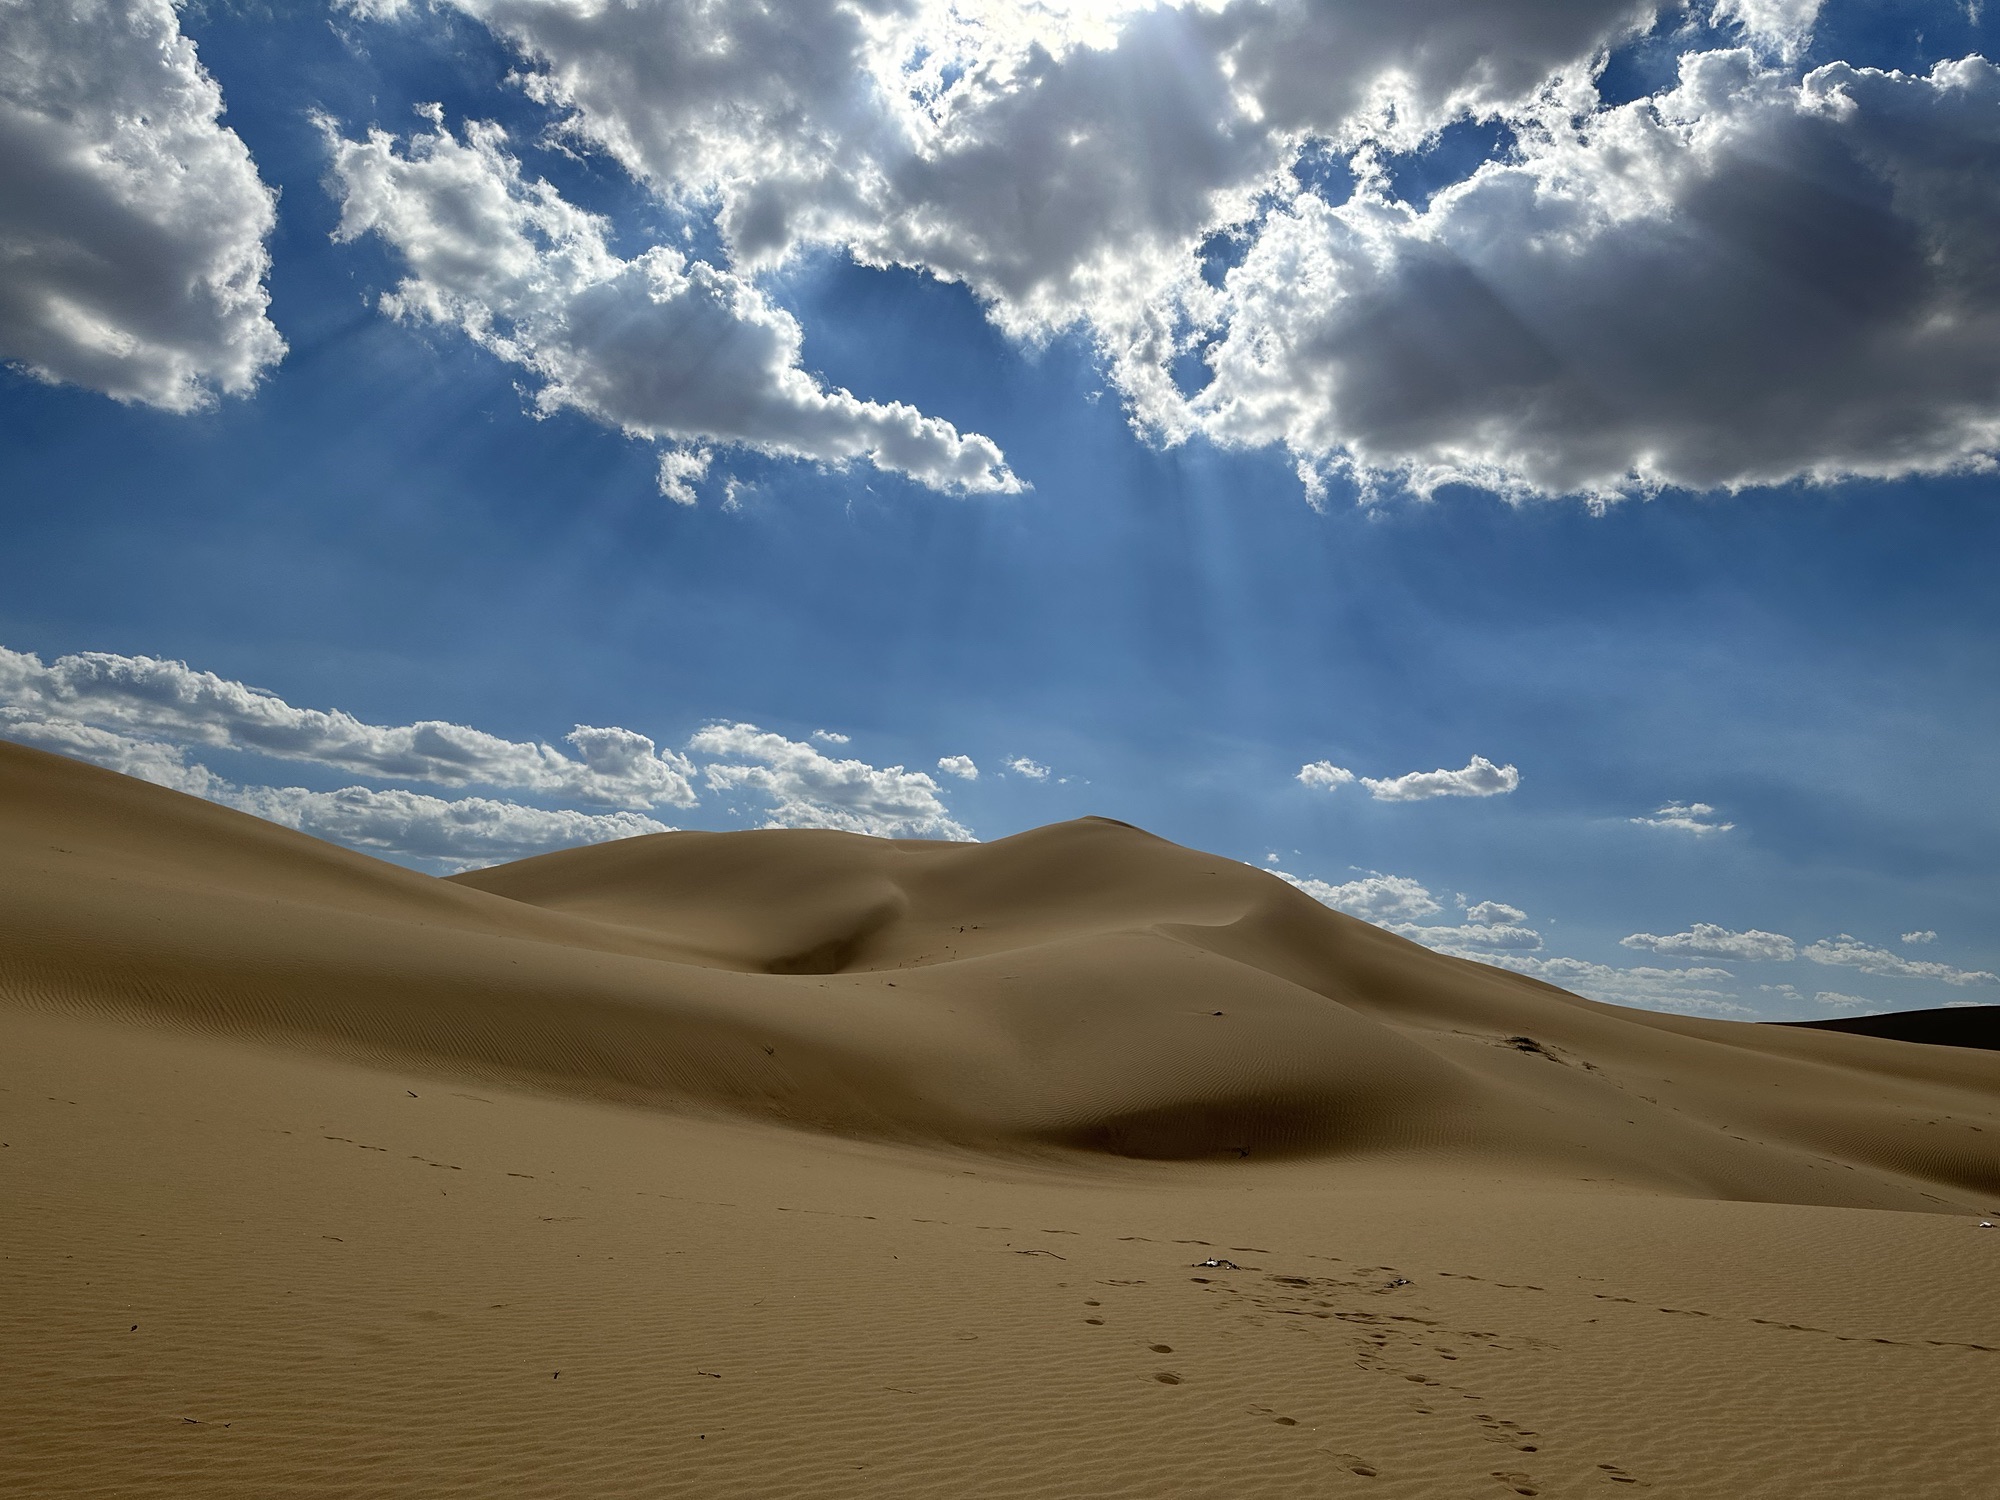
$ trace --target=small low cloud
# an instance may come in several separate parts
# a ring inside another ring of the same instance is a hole
[[[1297,774],[1297,780],[1311,788],[1329,790],[1354,782],[1356,778],[1352,771],[1335,765],[1328,761],[1322,760],[1303,765]]]
[[[980,772],[973,758],[968,755],[952,755],[939,758],[938,768],[948,775],[967,781],[975,781],[979,778]]]
[[[1423,884],[1407,877],[1370,872],[1357,880],[1340,884],[1294,875],[1275,869],[1270,872],[1329,907],[1375,923],[1411,922],[1443,911],[1442,905]]]
[[[1483,958],[1490,954],[1506,952],[1534,952],[1543,946],[1542,936],[1536,929],[1515,923],[1470,923],[1458,926],[1428,926],[1411,923],[1388,923],[1390,930],[1439,951],[1459,956]]]
[[[572,846],[670,830],[668,825],[635,811],[593,813],[536,807],[485,797],[448,799],[410,790],[351,786],[328,792],[291,786],[239,785],[190,760],[184,747],[63,720],[38,719],[0,710],[0,734],[11,740],[77,758],[175,790],[188,793],[353,849],[418,861],[447,872]]]
[[[844,745],[850,743],[851,736],[839,732],[822,729],[815,729],[811,735],[812,739],[821,743],[836,745]]]
[[[1997,983],[2000,977],[1989,971],[1967,971],[1939,962],[1906,959],[1888,950],[1873,947],[1845,933],[1813,943],[1802,950],[1802,956],[1815,963],[1830,966],[1846,966],[1876,976],[1933,980],[1956,986]]]
[[[453,787],[483,784],[631,809],[693,805],[692,764],[684,757],[627,728],[578,725],[566,738],[575,755],[540,742],[512,741],[463,725],[433,719],[400,725],[373,725],[343,711],[299,708],[273,693],[174,661],[93,651],[59,657],[45,665],[36,655],[0,648],[0,709],[24,720],[76,722],[132,736],[313,764],[348,773]]]
[[[1700,802],[1690,803],[1670,802],[1657,809],[1653,816],[1633,817],[1628,821],[1638,825],[1672,830],[1700,836],[1730,831],[1737,826],[1732,822],[1716,821],[1714,806]]]
[[[748,723],[722,723],[699,730],[688,743],[691,753],[710,758],[701,771],[711,788],[729,795],[755,795],[769,803],[766,827],[832,828],[882,837],[938,838],[972,842],[974,834],[951,817],[935,780],[926,773],[910,771],[901,766],[877,767],[860,760],[831,758],[809,743],[792,741]]]
[[[1498,766],[1483,756],[1473,755],[1465,767],[1457,771],[1443,769],[1427,772],[1413,772],[1393,778],[1360,778],[1374,799],[1381,801],[1413,801],[1444,797],[1487,797],[1513,793],[1521,782],[1521,774],[1514,765]]]
[[[1868,1009],[1876,1006],[1876,1002],[1866,998],[1835,991],[1823,991],[1815,993],[1814,1002],[1824,1007],[1846,1009]]]
[[[1751,962],[1790,961],[1798,956],[1797,944],[1787,936],[1755,929],[1737,931],[1712,923],[1696,923],[1687,931],[1666,935],[1635,933],[1621,939],[1621,946],[1665,955],[1717,958]]]
[[[1051,768],[1026,757],[1016,757],[1005,761],[1006,766],[1018,775],[1039,782],[1048,780],[1051,775]]]
[[[1572,958],[1491,953],[1483,961],[1515,970],[1603,1002],[1665,1011],[1733,1017],[1753,1014],[1725,985],[1734,983],[1734,976],[1727,970],[1711,967],[1667,968],[1640,966],[1625,968]]]
[[[1926,945],[1936,941],[1938,934],[1933,930],[1920,930],[1901,934],[1900,941],[1906,945]]]
[[[1500,926],[1522,923],[1527,916],[1523,910],[1504,903],[1492,901],[1484,901],[1463,906],[1467,923],[1478,926]]]
[[[349,847],[430,861],[450,869],[521,858],[554,849],[669,831],[669,826],[643,814],[628,811],[594,814],[565,809],[545,809],[481,797],[444,799],[402,788],[383,790],[355,786],[325,793],[293,787],[244,787],[214,798],[255,815]]]

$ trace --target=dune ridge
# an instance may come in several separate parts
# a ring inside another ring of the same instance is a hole
[[[2000,1189],[2000,1060],[1982,1052],[1634,1011],[1588,1001],[1507,971],[1445,957],[1322,906],[1269,874],[1094,818],[979,845],[880,840],[821,830],[664,834],[581,848],[442,880],[416,874],[179,794],[37,751],[0,744],[0,894],[11,916],[0,944],[0,1001],[105,1013],[591,1096],[963,1150],[1225,1160],[1396,1155],[1412,1165],[1497,1164],[1526,1176],[1607,1181],[1693,1196],[1866,1207],[1959,1208]]]

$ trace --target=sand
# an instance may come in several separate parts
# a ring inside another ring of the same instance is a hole
[[[1269,875],[1096,819],[967,847],[795,831],[656,835],[437,881],[112,773],[0,744],[0,1492],[40,1495],[1370,1495],[1977,1496],[1995,1493],[1993,1414],[2000,1401],[2000,1228],[2000,1053],[1821,1030],[1677,1018],[1597,1004],[1506,972],[1439,956],[1317,904]]]

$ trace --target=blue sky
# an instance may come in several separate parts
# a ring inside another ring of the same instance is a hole
[[[596,36],[568,0],[175,9],[108,6],[136,41],[68,5],[13,10],[0,140],[74,193],[0,187],[20,294],[1,306],[0,734],[101,760],[434,871],[645,828],[804,824],[988,838],[1090,812],[1283,871],[1336,905],[1605,998],[1720,1014],[1799,1017],[1998,999],[1999,522],[1987,460],[2000,433],[2000,101],[1989,26],[1957,6],[1746,4],[1634,26],[1630,5],[1439,7],[1426,37],[1371,32],[1368,7],[990,7],[980,28],[938,6],[803,7],[799,54],[740,33],[728,68],[677,3],[624,11],[638,38]],[[862,13],[871,56],[931,101],[912,125],[837,50]],[[171,191],[47,141],[180,161]],[[1220,57],[1262,95],[1254,129],[1202,80]],[[185,292],[233,265],[233,302]]]

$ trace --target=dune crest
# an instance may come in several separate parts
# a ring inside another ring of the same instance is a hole
[[[1274,1156],[1395,1157],[1414,1174],[1432,1168],[1611,1183],[1690,1196],[1862,1207],[1953,1209],[2000,1188],[2000,1056],[1830,1032],[1668,1016],[1594,1003],[1512,973],[1442,956],[1322,906],[1269,874],[1094,818],[977,845],[880,840],[820,830],[664,834],[562,852],[444,880],[415,874],[170,791],[40,752],[0,744],[0,1004],[101,1012],[557,1091],[959,1149],[1258,1162]]]

